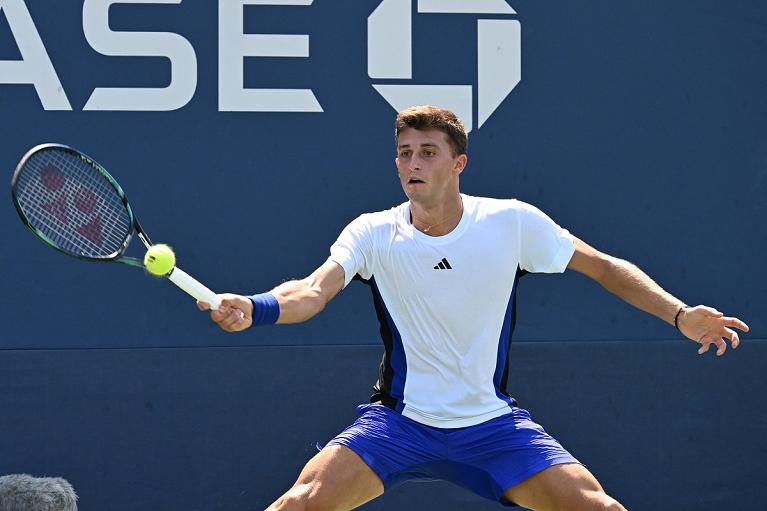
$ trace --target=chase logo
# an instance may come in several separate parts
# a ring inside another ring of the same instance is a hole
[[[494,19],[478,19],[477,24],[477,41],[478,63],[477,76],[478,128],[482,126],[521,80],[521,28],[518,20]],[[368,73],[371,79],[388,80],[413,80],[412,61],[412,0],[383,0],[368,18]],[[397,111],[416,104],[436,104],[453,110],[463,121],[467,131],[471,131],[473,124],[473,85],[446,84],[374,83],[373,88]],[[517,14],[504,0],[417,0],[417,13],[422,14],[439,13],[446,14]]]

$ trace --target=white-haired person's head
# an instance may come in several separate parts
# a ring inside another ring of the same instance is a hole
[[[77,511],[77,496],[71,484],[65,479],[58,477],[36,477],[26,474],[13,474],[0,477],[0,511]]]

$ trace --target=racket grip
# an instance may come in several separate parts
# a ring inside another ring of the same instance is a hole
[[[174,267],[167,278],[184,291],[199,301],[208,303],[213,310],[218,310],[220,303],[220,299],[215,293],[185,272],[178,267]]]

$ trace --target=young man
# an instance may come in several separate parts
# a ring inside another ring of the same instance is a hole
[[[517,280],[523,272],[562,272],[569,267],[590,277],[627,302],[679,328],[684,335],[700,344],[699,354],[715,345],[719,356],[725,352],[727,338],[736,349],[740,340],[733,328],[748,331],[746,323],[705,306],[689,307],[668,293],[634,265],[599,252],[557,225],[539,209],[519,201],[472,197],[459,193],[459,178],[467,163],[467,135],[459,119],[452,112],[425,105],[400,112],[396,121],[397,167],[401,184],[409,201],[389,210],[362,215],[347,226],[332,247],[329,259],[305,279],[283,283],[268,293],[252,296],[222,295],[222,307],[210,315],[225,331],[242,331],[253,324],[303,322],[320,312],[328,302],[355,277],[370,284],[386,350],[370,405],[359,406],[360,417],[307,463],[295,484],[268,509],[352,509],[380,495],[388,487],[408,479],[433,478],[447,479],[490,499],[538,510],[624,510],[623,506],[606,494],[594,476],[538,425],[506,394],[507,354],[513,323]]]

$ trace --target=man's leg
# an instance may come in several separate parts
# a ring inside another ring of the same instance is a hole
[[[300,510],[314,510],[343,511],[353,509],[382,494],[384,489],[383,483],[376,473],[352,450],[342,445],[330,445],[313,457],[305,466],[293,487],[271,505],[267,511]]]
[[[577,464],[560,464],[548,468],[534,475],[528,479],[506,490],[503,494],[504,498],[521,506],[537,511],[594,511],[598,510],[621,511],[627,511],[622,505],[606,494],[597,480],[584,466]]]

